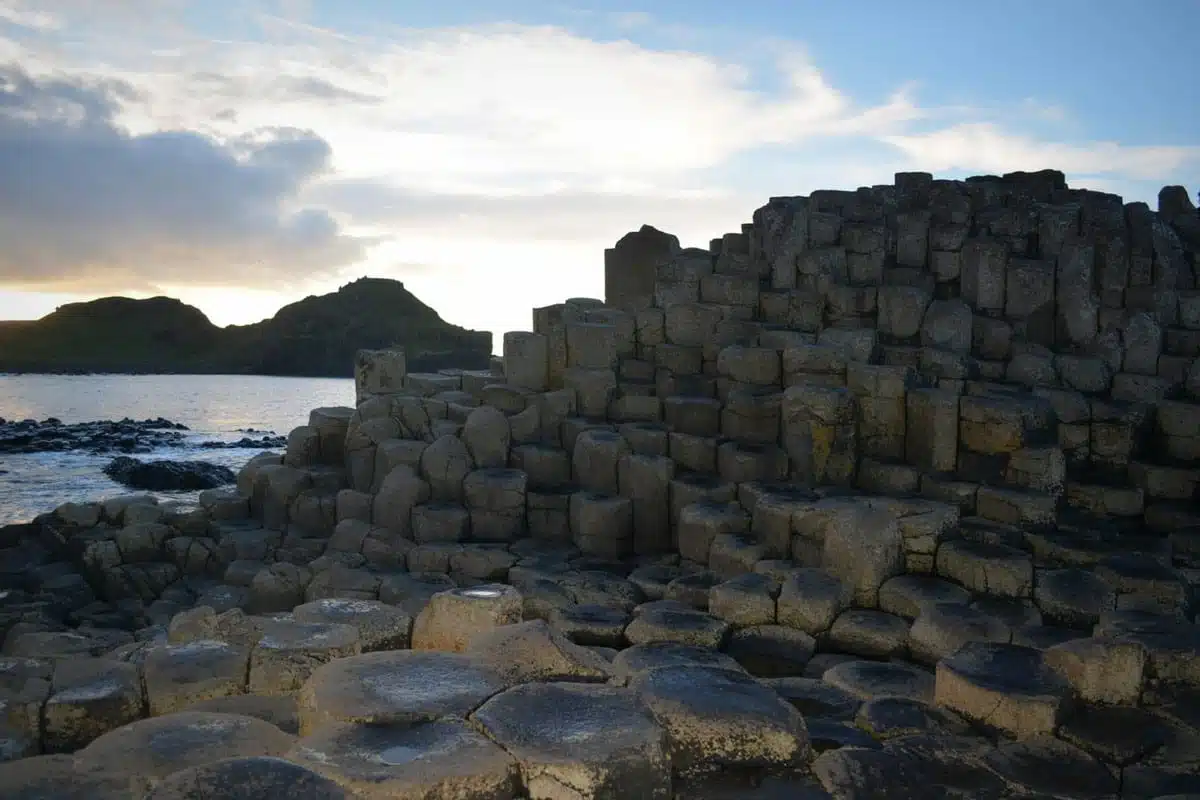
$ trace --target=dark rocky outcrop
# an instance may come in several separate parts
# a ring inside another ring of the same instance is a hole
[[[67,424],[58,419],[9,421],[0,418],[0,453],[23,453],[77,451],[96,453],[120,452],[125,453],[145,453],[157,448],[177,446],[184,442],[186,426],[163,419],[135,421],[127,418],[117,421],[101,421]]]
[[[0,418],[0,453],[86,452],[93,454],[121,453],[128,454],[143,454],[157,449],[187,446],[187,426],[161,418],[139,421],[128,419],[67,424],[58,419],[9,421]],[[206,441],[193,445],[205,449],[268,449],[286,446],[286,438],[269,432],[252,430],[244,432],[262,434],[258,437],[244,436],[234,441]]]
[[[235,473],[227,467],[199,461],[170,461],[166,460],[144,461],[121,455],[105,466],[104,471],[110,478],[130,488],[152,491],[192,491],[208,489],[233,483],[237,480]]]

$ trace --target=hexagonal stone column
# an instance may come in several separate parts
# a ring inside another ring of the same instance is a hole
[[[538,798],[577,797],[640,800],[668,800],[671,796],[671,771],[664,731],[652,720],[631,691],[620,687],[558,683],[541,683],[518,686],[486,702],[471,718],[485,729],[489,736],[517,759],[528,795]]]
[[[966,644],[952,656],[939,661],[936,672],[935,699],[937,703],[970,719],[1018,738],[1053,734],[1060,721],[1060,715],[1070,693],[1067,683],[1047,666],[1040,651],[1022,646],[977,641]]]
[[[412,617],[402,609],[379,601],[335,598],[325,598],[296,607],[293,614],[295,620],[301,622],[346,624],[358,629],[361,652],[408,648],[413,622]]]
[[[70,755],[41,755],[0,764],[0,796],[10,800],[42,800],[46,798],[62,798],[66,800],[129,800],[128,776],[119,771],[107,768],[99,770],[81,765]]]
[[[139,797],[164,778],[179,770],[233,757],[283,755],[294,745],[295,739],[269,723],[249,716],[202,712],[182,712],[136,722],[105,734],[75,755],[81,763],[99,768],[117,764],[128,776],[130,790]]]
[[[450,719],[405,725],[329,724],[302,740],[289,755],[289,760],[322,774],[363,800],[399,798],[510,800],[515,796],[518,772],[515,760],[498,746],[460,720]]]
[[[250,650],[220,641],[203,639],[181,644],[157,645],[147,650],[143,663],[144,682],[150,716],[158,716],[182,710],[204,700],[241,694],[245,691]]]
[[[248,688],[252,693],[270,695],[291,694],[298,691],[315,669],[322,664],[336,659],[359,654],[360,642],[357,629],[349,625],[322,623],[309,623],[286,620],[275,620],[265,624],[263,636],[252,650]]]
[[[305,684],[298,697],[301,733],[307,734],[328,723],[408,724],[450,716],[466,716],[487,699],[507,687],[497,672],[462,654],[407,651],[389,651],[361,655],[336,661],[318,668]]]
[[[412,646],[414,650],[440,650],[461,653],[475,635],[501,626],[520,622],[523,616],[523,600],[517,589],[501,584],[485,584],[464,589],[456,589],[435,594],[417,617],[413,627]]]
[[[311,770],[280,758],[270,757],[248,757],[227,759],[179,771],[167,777],[152,791],[146,795],[146,800],[257,800],[274,797],[290,797],[296,800],[350,800],[350,796],[334,782]]]
[[[812,754],[805,722],[798,711],[767,686],[744,674],[725,669],[703,666],[675,666],[650,670],[633,676],[629,684],[658,723],[667,730],[673,770],[682,775],[711,768],[770,767],[798,767],[807,763]]]
[[[81,748],[104,733],[141,718],[144,713],[144,697],[138,668],[131,664],[100,659],[69,658],[59,661],[55,666],[49,695],[42,713],[44,750],[49,753],[68,752]]]

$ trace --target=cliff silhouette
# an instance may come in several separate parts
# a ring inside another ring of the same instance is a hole
[[[271,318],[250,325],[217,327],[199,309],[167,296],[142,299],[111,297],[65,305],[37,321],[0,321],[0,372],[29,373],[159,373],[248,374],[319,377],[350,377],[355,352],[361,348],[405,347],[412,370],[452,367],[486,368],[492,351],[492,333],[465,329],[448,323],[405,288],[400,281],[363,277],[327,295],[311,296],[282,308]]]

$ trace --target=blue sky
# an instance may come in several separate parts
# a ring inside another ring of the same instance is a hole
[[[1003,3],[764,0],[750,4],[673,0],[635,4],[461,0],[455,3],[300,0],[116,0],[0,1],[0,63],[8,63],[9,103],[0,104],[0,179],[28,189],[20,199],[0,200],[0,236],[12,244],[0,259],[0,318],[35,318],[65,301],[107,294],[172,294],[201,307],[218,324],[256,321],[288,302],[367,274],[399,278],[450,321],[497,332],[528,327],[530,307],[602,292],[602,251],[624,232],[650,222],[697,246],[743,223],[769,196],[889,182],[895,170],[923,169],[947,178],[1020,169],[1062,168],[1071,183],[1152,203],[1167,182],[1200,189],[1199,1],[1193,0],[1009,0]]]

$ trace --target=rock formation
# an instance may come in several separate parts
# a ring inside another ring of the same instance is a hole
[[[0,372],[31,372],[239,374],[351,377],[354,352],[361,348],[404,347],[414,365],[427,369],[486,366],[492,350],[492,333],[466,330],[446,322],[396,280],[363,278],[340,287],[337,292],[312,296],[283,307],[272,318],[248,325],[217,327],[198,309],[166,296],[139,300],[115,296],[65,305],[37,321],[0,321]]]
[[[1058,172],[946,181],[908,172],[892,186],[773,199],[740,231],[693,250],[648,227],[623,239],[605,258],[610,303],[581,298],[534,311],[532,331],[506,334],[503,359],[485,371],[408,372],[403,352],[363,351],[356,360],[356,407],[315,409],[282,453],[254,457],[231,488],[206,491],[194,510],[134,497],[63,508],[7,535],[0,697],[9,711],[0,796],[34,797],[39,787],[85,787],[89,797],[242,797],[250,784],[319,797],[526,798],[1163,798],[1200,792],[1200,630],[1195,621],[1200,556],[1200,220],[1181,188],[1164,188],[1157,212],[1110,195],[1069,189]]]

